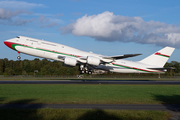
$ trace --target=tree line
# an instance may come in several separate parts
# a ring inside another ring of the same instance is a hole
[[[0,59],[0,75],[34,75],[34,72],[37,72],[36,75],[76,75],[80,74],[78,66],[74,67],[69,67],[63,66],[63,63],[58,61],[49,60],[45,59],[39,60],[41,59],[36,58],[33,60],[26,60],[28,59],[23,60],[19,60],[13,61],[14,60],[9,60],[6,58],[2,59]],[[172,67],[176,69],[170,70],[166,70],[168,71],[164,74],[170,76],[180,73],[180,62],[175,61],[171,61],[170,63],[167,62],[164,67]],[[113,74],[111,73],[105,73],[108,74]],[[115,74],[117,74],[116,72]]]
[[[33,60],[26,60],[28,59],[23,60],[19,60],[13,61],[14,60],[9,60],[6,58],[2,59],[0,59],[0,75],[34,75],[34,72],[36,72],[36,75],[75,75],[79,74],[78,67],[79,66],[73,67],[67,67],[63,66],[62,62],[54,61],[45,59],[39,60],[41,59],[36,58]]]

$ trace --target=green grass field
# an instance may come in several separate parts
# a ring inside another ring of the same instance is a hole
[[[143,111],[123,110],[98,110],[88,109],[90,110],[84,109],[53,109],[47,108],[45,109],[30,109],[26,110],[20,109],[0,109],[0,115],[1,120],[167,120],[170,116],[171,115],[167,112],[161,111]]]
[[[0,104],[15,104],[22,103],[26,104],[39,103],[48,103],[48,104],[52,103],[57,104],[55,103],[78,104],[180,104],[180,85],[101,85],[103,84],[91,85],[86,84],[78,85],[73,85],[51,84],[5,84],[0,84]],[[171,115],[166,111],[151,111],[129,110],[108,110],[86,109],[53,109],[47,108],[45,109],[0,109],[0,119],[3,120],[21,120],[19,119],[34,120],[69,120],[107,120],[111,119],[116,120],[167,120]]]
[[[78,85],[46,84],[17,84],[13,85],[9,84],[1,84],[0,87],[0,102],[1,104],[12,103],[41,103],[58,104],[56,103],[67,104],[180,104],[180,86],[178,85],[104,85],[100,84],[94,85],[88,85],[86,84]]]

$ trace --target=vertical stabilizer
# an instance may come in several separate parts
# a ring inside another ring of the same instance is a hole
[[[159,67],[163,67],[173,52],[175,48],[170,47],[166,47],[153,54],[147,57],[140,61],[142,63],[150,65]]]

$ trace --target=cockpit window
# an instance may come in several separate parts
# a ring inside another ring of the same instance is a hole
[[[18,35],[16,38],[20,38]]]

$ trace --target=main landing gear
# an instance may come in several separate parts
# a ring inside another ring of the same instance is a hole
[[[21,59],[19,50],[18,52],[18,56],[17,59],[20,60]]]
[[[87,73],[88,74],[92,74],[92,68],[86,64],[84,65],[85,64],[81,64],[79,67],[79,69],[81,73],[82,74]]]

